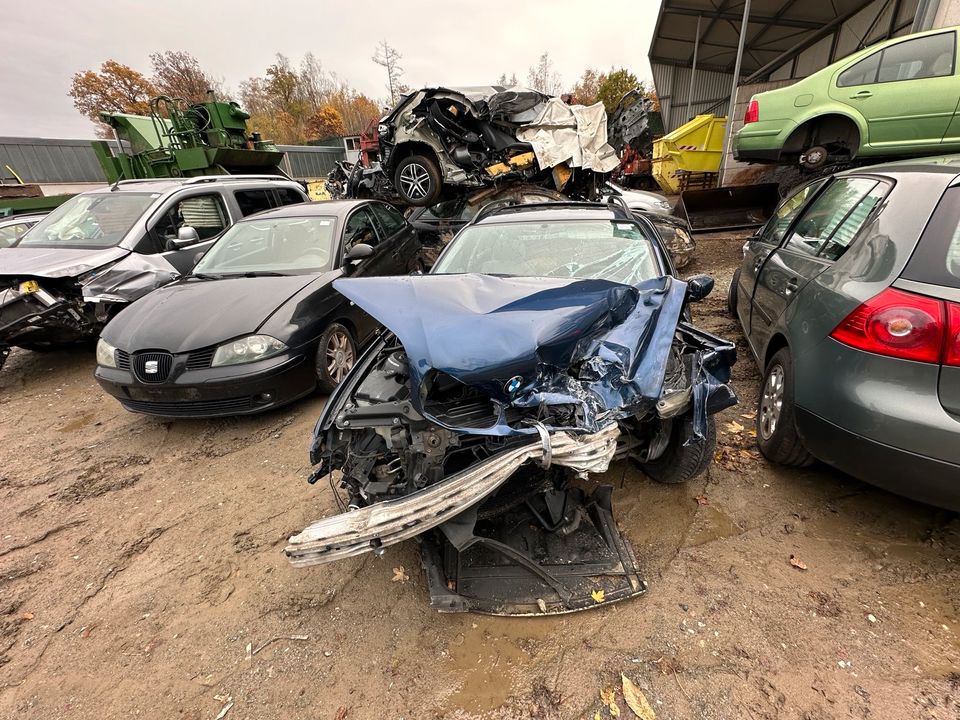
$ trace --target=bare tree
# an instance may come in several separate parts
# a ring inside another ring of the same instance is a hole
[[[382,40],[378,45],[372,60],[377,64],[385,68],[388,76],[388,82],[387,86],[390,96],[391,105],[397,102],[401,87],[400,79],[404,73],[402,68],[399,63],[402,58],[402,54],[395,48],[389,45],[386,40]]]
[[[153,70],[152,82],[160,93],[174,97],[181,97],[192,103],[206,101],[211,90],[218,96],[224,95],[222,83],[202,69],[197,59],[189,53],[182,51],[165,51],[150,54],[150,59]]]
[[[549,95],[556,95],[560,93],[561,89],[561,80],[560,76],[554,69],[553,62],[549,55],[549,52],[545,52],[540,56],[536,65],[529,68],[527,77],[528,85],[533,89]]]

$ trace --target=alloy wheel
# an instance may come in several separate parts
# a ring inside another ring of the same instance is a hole
[[[336,383],[340,383],[353,366],[355,357],[352,342],[348,335],[341,331],[337,331],[330,335],[325,351],[328,374]]]
[[[760,404],[759,419],[760,434],[764,440],[769,440],[776,431],[779,422],[783,404],[784,388],[784,372],[782,366],[778,364],[772,367],[769,372],[763,388]]]
[[[410,163],[404,167],[400,172],[400,182],[401,188],[406,196],[414,200],[426,197],[430,191],[431,181],[430,176],[426,168],[417,163]]]

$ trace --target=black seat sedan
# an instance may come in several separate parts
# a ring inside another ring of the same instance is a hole
[[[378,329],[377,322],[334,290],[332,281],[345,275],[400,275],[415,269],[420,247],[415,231],[394,208],[382,202],[349,200],[296,205],[260,213],[232,226],[201,258],[191,273],[143,298],[118,314],[104,329],[98,342],[96,378],[103,388],[131,411],[163,416],[188,417],[251,414],[289,403],[316,390],[329,393],[351,368],[359,350]]]

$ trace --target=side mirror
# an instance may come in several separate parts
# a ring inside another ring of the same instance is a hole
[[[351,247],[344,257],[344,264],[351,264],[370,257],[374,254],[374,249],[370,245],[363,243],[358,243]]]
[[[177,239],[167,239],[166,246],[166,250],[175,250],[184,248],[199,242],[200,238],[196,229],[190,226],[185,225],[178,228]]]
[[[715,282],[713,277],[703,274],[689,277],[686,281],[688,286],[687,289],[687,297],[690,302],[697,302],[708,296],[714,288]]]

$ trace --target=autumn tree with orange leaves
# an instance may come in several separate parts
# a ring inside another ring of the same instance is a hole
[[[99,112],[111,112],[137,114],[149,113],[149,100],[157,94],[157,90],[153,83],[141,73],[128,66],[113,60],[107,60],[102,64],[99,72],[91,70],[80,72],[74,75],[69,93],[77,109],[97,126],[99,136],[108,137],[112,134],[108,126],[99,121]]]

